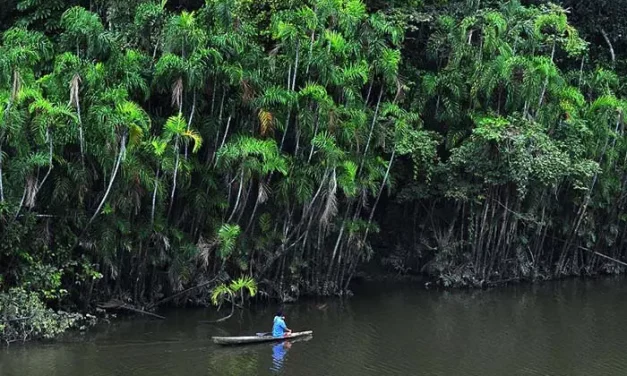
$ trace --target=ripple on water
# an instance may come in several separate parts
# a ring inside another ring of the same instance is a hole
[[[523,286],[482,291],[430,291],[393,287],[360,295],[348,300],[329,300],[322,310],[309,303],[286,306],[288,324],[294,328],[314,330],[314,338],[305,342],[294,342],[290,348],[277,348],[275,343],[231,348],[220,348],[209,342],[210,335],[232,335],[257,332],[269,326],[275,307],[263,308],[218,325],[201,324],[213,311],[175,311],[166,321],[122,322],[85,335],[83,341],[42,345],[13,346],[0,352],[0,372],[1,376],[170,375],[296,375],[300,376],[441,375],[497,376],[504,375],[544,375],[627,375],[627,359],[623,351],[627,346],[627,326],[622,318],[627,317],[626,285],[620,281],[609,280],[596,282],[569,281],[538,286]]]

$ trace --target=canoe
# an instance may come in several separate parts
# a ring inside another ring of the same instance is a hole
[[[313,331],[304,331],[302,332],[293,332],[289,335],[281,337],[275,337],[270,334],[272,333],[257,333],[257,335],[251,336],[240,336],[222,337],[216,336],[212,337],[213,342],[217,344],[224,345],[236,345],[254,343],[276,341],[280,341],[297,338],[309,336],[313,335]]]

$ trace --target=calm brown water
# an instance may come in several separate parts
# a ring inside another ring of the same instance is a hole
[[[268,343],[235,348],[220,348],[210,343],[211,335],[237,335],[269,330],[275,307],[259,308],[217,325],[199,322],[220,317],[210,310],[178,310],[162,312],[169,318],[165,321],[137,320],[119,321],[81,335],[75,335],[53,344],[15,346],[0,350],[0,376],[167,375],[339,375],[343,376],[386,375],[627,375],[627,279],[605,279],[594,281],[570,281],[532,286],[507,287],[485,291],[426,291],[407,285],[369,286],[352,299],[327,301],[326,309],[313,302],[287,306],[287,325],[297,330],[314,330],[314,338],[305,342],[295,342],[288,350]]]

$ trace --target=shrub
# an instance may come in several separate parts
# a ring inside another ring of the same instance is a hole
[[[8,292],[0,293],[0,340],[8,344],[17,341],[25,341],[35,339],[50,339],[55,337],[64,332],[68,329],[77,326],[84,317],[79,314],[71,314],[64,312],[56,312],[46,307],[39,297],[37,293],[27,291],[21,288],[12,288]]]

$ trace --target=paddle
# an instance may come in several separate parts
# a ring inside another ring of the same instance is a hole
[[[266,333],[256,333],[256,336],[265,336],[273,334],[270,332],[264,332]]]

